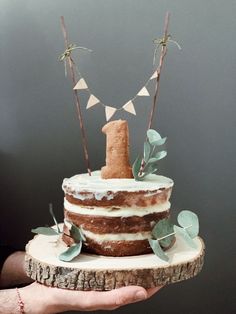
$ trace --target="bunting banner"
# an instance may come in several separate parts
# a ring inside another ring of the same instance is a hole
[[[140,92],[136,95],[139,96],[150,96],[150,95],[148,91],[145,86],[139,91]]]
[[[102,105],[105,109],[105,116],[107,121],[109,121],[115,113],[117,111],[123,110],[131,114],[136,115],[135,104],[134,100],[135,101],[137,97],[141,97],[150,96],[150,94],[147,88],[148,83],[152,80],[156,78],[158,78],[159,72],[159,68],[157,68],[152,74],[146,82],[145,84],[134,97],[127,102],[122,106],[119,108],[112,107],[105,104],[91,92],[84,78],[81,77],[73,89],[76,90],[87,90],[90,94],[90,95],[87,102],[86,109],[89,109],[94,106],[98,104]]]
[[[92,107],[100,102],[99,99],[92,94],[91,94],[88,100],[87,104],[86,109],[88,109]]]
[[[74,87],[73,89],[75,90],[79,90],[88,89],[88,87],[84,79],[82,78],[81,78]]]
[[[117,110],[116,108],[109,106],[105,106],[105,110],[106,120],[109,121],[113,115],[114,115]]]
[[[136,113],[133,102],[131,101],[130,101],[126,103],[122,108],[126,111],[134,115],[136,115]]]
[[[151,77],[150,80],[157,78],[158,74],[158,71],[156,70]]]

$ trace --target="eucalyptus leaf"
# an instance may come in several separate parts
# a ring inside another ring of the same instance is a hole
[[[137,174],[139,174],[142,162],[142,158],[139,156],[138,156],[133,164],[132,168],[132,172],[135,180],[139,181],[143,179],[142,177]]]
[[[197,247],[197,246],[193,239],[191,238],[186,230],[180,227],[175,225],[174,228],[174,230],[176,233],[177,234],[184,238],[184,239],[190,247],[194,248],[195,250]]]
[[[54,229],[50,227],[39,227],[37,228],[33,229],[30,231],[37,234],[48,235],[46,236],[58,235],[58,232]]]
[[[197,215],[191,211],[187,210],[184,210],[180,212],[177,218],[177,220],[180,226],[184,227],[186,231],[189,235],[191,238],[195,238],[198,235],[199,231],[199,221]]]
[[[51,202],[49,205],[49,211],[52,217],[57,228],[58,233],[61,233],[58,223],[56,219],[53,211],[53,206]]]
[[[82,233],[80,228],[73,224],[72,225],[70,230],[70,234],[76,243],[79,243],[81,241],[85,241],[85,237],[84,237],[83,233]]]
[[[156,164],[152,163],[154,164],[148,164],[148,165],[145,171],[146,174],[150,174],[153,173],[159,169],[157,168]]]
[[[145,141],[144,146],[144,160],[146,164],[148,160],[150,155],[151,147],[149,142]]]
[[[79,242],[81,243],[78,243],[74,244],[65,251],[59,255],[59,258],[61,261],[68,262],[70,261],[80,254],[82,246],[82,241]]]
[[[152,249],[155,255],[159,257],[161,259],[165,261],[168,261],[169,259],[167,255],[165,254],[160,245],[158,241],[158,240],[149,239],[149,242],[150,246]]]
[[[160,160],[166,157],[167,153],[168,152],[164,150],[159,152],[155,155],[155,158],[158,160]]]
[[[165,138],[162,138],[158,140],[153,142],[152,145],[159,146],[163,145],[163,143],[164,145],[167,139],[167,137],[163,137]]]
[[[149,159],[148,162],[149,164],[157,162],[159,159],[155,157],[153,157]]]
[[[150,144],[155,145],[154,143],[160,140],[161,138],[160,134],[156,131],[152,129],[149,129],[147,132],[147,136],[150,143]]]
[[[169,236],[161,240],[159,240],[160,245],[165,248],[170,246],[174,237],[174,235],[172,234],[174,231],[173,225],[168,218],[167,218],[160,220],[154,227],[152,231],[152,236],[156,239],[158,239],[167,236]],[[170,235],[171,234],[173,235]]]

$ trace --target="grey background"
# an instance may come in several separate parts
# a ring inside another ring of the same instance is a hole
[[[190,1],[186,0],[174,1],[110,1],[106,0],[32,1],[0,0],[0,141],[1,201],[0,238],[2,243],[11,244],[22,248],[31,237],[30,228],[49,223],[48,203],[52,201],[58,220],[63,218],[63,195],[60,187],[63,178],[85,171],[82,153],[80,132],[72,97],[70,82],[64,76],[63,64],[58,62],[57,57],[64,49],[59,20],[60,15],[64,15],[70,35],[71,41],[94,50],[93,54],[81,53],[79,61],[80,69],[93,92],[107,104],[118,107],[135,95],[152,70],[153,39],[161,36],[166,9],[171,11],[170,34],[183,46],[181,51],[170,45],[161,80],[161,93],[153,127],[168,137],[168,156],[161,164],[160,173],[174,178],[175,184],[172,200],[172,209],[174,217],[180,209],[192,209],[198,213],[201,224],[201,235],[205,240],[207,247],[205,265],[200,275],[194,279],[164,288],[149,301],[119,309],[115,313],[179,313],[184,314],[235,313],[235,203],[233,198],[235,191],[235,171],[236,57],[235,29],[236,25],[236,1]],[[99,130],[105,122],[103,108],[98,106],[88,111],[83,110],[89,142],[89,150],[93,170],[104,165],[105,139]],[[142,148],[150,105],[150,99],[142,98],[136,105],[137,117],[117,114],[114,118],[127,118],[130,126],[131,152],[132,161]],[[84,108],[88,96],[84,92],[80,97]]]

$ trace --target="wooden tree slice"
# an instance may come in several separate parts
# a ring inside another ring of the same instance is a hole
[[[26,255],[25,266],[28,276],[37,281],[45,285],[55,287],[76,290],[109,290],[130,285],[138,285],[147,288],[174,283],[194,277],[201,271],[204,260],[204,253],[205,247],[202,238],[196,238],[197,249],[193,249],[188,246],[183,239],[177,236],[175,245],[165,253],[171,258],[168,262],[163,261],[153,254],[125,257],[108,257],[82,253],[71,262],[63,262],[58,259],[58,255],[66,249],[65,245],[58,238],[58,236],[48,236],[38,235],[26,245]]]

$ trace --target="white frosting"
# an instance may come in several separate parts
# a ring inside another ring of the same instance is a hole
[[[112,209],[112,207],[97,207],[95,206],[91,208],[81,206],[73,204],[64,199],[64,207],[67,211],[83,215],[93,215],[97,216],[116,217],[131,217],[135,216],[142,217],[149,214],[162,212],[167,210],[170,209],[170,203],[171,202],[167,201],[162,204],[146,207],[120,207],[117,209]]]
[[[152,174],[147,176],[144,181],[136,181],[133,179],[102,179],[99,171],[94,171],[90,177],[87,173],[83,174],[76,175],[70,178],[64,178],[62,188],[65,193],[70,194],[74,197],[82,200],[94,197],[90,194],[84,195],[80,193],[92,193],[97,200],[100,200],[105,197],[108,200],[113,198],[112,193],[123,191],[132,192],[147,191],[146,196],[154,195],[160,193],[159,189],[165,188],[169,188],[173,186],[173,181],[169,178],[163,176]]]
[[[145,240],[151,238],[151,232],[147,232],[127,233],[122,233],[110,234],[112,233],[106,234],[99,234],[91,232],[92,231],[85,230],[81,228],[83,233],[85,237],[95,241],[96,242],[100,243],[108,241],[128,241]]]

